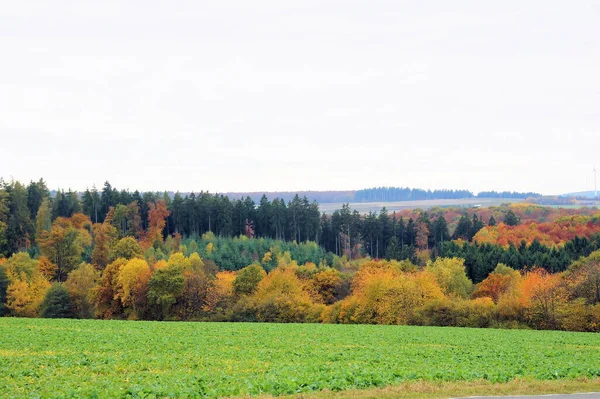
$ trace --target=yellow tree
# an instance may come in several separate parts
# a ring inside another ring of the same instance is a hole
[[[92,290],[90,295],[91,299],[95,306],[96,310],[96,316],[103,319],[120,318],[123,314],[123,306],[118,293],[118,278],[121,268],[128,262],[126,259],[120,258],[107,265],[103,271],[98,283]]]
[[[24,317],[34,317],[38,316],[39,307],[43,300],[47,290],[50,288],[50,284],[42,275],[39,270],[37,261],[31,259],[27,253],[17,253],[12,256],[3,265],[8,278],[11,282],[7,289],[6,306],[13,316]]]
[[[336,301],[336,296],[340,291],[343,281],[341,277],[341,273],[335,269],[330,268],[316,273],[312,278],[311,282],[314,294],[313,295],[317,297],[319,303],[332,304]]]
[[[42,255],[46,256],[57,266],[56,275],[57,280],[61,282],[65,280],[69,272],[73,270],[81,261],[81,256],[83,252],[91,243],[91,237],[88,230],[91,226],[91,222],[87,216],[80,214],[76,214],[69,218],[64,218],[60,217],[55,220],[50,231],[44,231],[38,241]]]
[[[90,296],[92,290],[95,286],[98,277],[98,273],[92,264],[82,263],[79,267],[71,272],[66,280],[65,285],[71,296],[75,314],[79,318],[91,318],[94,316],[93,307]]]
[[[429,261],[426,266],[425,270],[433,274],[444,291],[446,295],[455,296],[462,298],[468,298],[472,292],[472,283],[466,274],[466,269],[464,265],[464,259],[456,258],[438,258],[433,262]]]
[[[315,306],[310,296],[309,292],[304,289],[304,285],[300,279],[296,275],[294,268],[290,267],[283,269],[278,267],[270,272],[267,276],[260,281],[255,293],[251,296],[251,301],[256,313],[256,317],[259,321],[270,322],[312,322],[317,321],[323,307],[321,306]]]
[[[48,258],[44,256],[40,256],[38,260],[38,267],[40,272],[47,280],[52,281],[56,278],[57,266],[53,263]]]
[[[93,231],[94,235],[93,240],[94,245],[92,255],[92,263],[98,270],[103,270],[110,261],[110,252],[117,235],[117,230],[111,223],[114,211],[111,207],[103,223],[95,223],[93,226]]]
[[[147,299],[148,283],[151,277],[151,271],[149,266],[145,260],[135,258],[130,260],[119,270],[118,281],[118,294],[124,309],[130,318],[137,319],[143,315],[143,311],[147,304]]]
[[[222,315],[231,304],[233,297],[233,283],[236,278],[236,274],[233,272],[227,271],[217,272],[216,277],[208,287],[204,304],[202,307],[203,312]]]

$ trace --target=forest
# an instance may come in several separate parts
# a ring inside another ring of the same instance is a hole
[[[289,202],[297,195],[301,197],[307,197],[310,202],[315,201],[322,203],[350,203],[373,202],[410,201],[449,199],[488,198],[512,198],[523,199],[534,198],[537,200],[541,198],[540,194],[532,192],[508,192],[486,191],[475,194],[468,190],[448,190],[441,189],[431,190],[403,187],[376,187],[366,189],[342,191],[313,191],[291,192],[274,192],[260,193],[256,192],[240,193],[223,193],[223,195],[232,199],[244,199],[248,197],[254,201],[259,202],[264,194],[270,202],[275,198]],[[168,192],[169,196],[173,196],[176,193]]]
[[[486,208],[438,208],[390,213],[386,211],[362,215],[345,205],[330,216],[320,213],[318,204],[296,194],[289,202],[263,197],[257,205],[249,198],[231,200],[226,196],[207,193],[176,195],[119,191],[107,182],[101,191],[93,189],[82,193],[58,191],[52,197],[43,179],[25,186],[19,182],[0,182],[0,313],[13,316],[135,319],[407,324],[562,329],[597,332],[600,327],[600,222],[597,208],[566,209],[550,208],[525,203]]]

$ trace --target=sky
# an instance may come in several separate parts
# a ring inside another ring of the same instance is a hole
[[[399,186],[431,189],[510,190],[556,194],[594,189],[592,169],[600,164],[600,1],[351,1],[139,1],[4,1],[0,10],[0,177],[28,182],[43,177],[51,188],[82,190],[109,181],[118,189],[230,192],[341,190],[380,186]]]

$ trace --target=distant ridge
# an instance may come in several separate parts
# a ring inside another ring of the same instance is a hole
[[[579,192],[569,193],[561,195],[561,197],[565,197],[582,198],[590,198],[590,199],[594,198],[594,191],[581,191],[583,192]]]
[[[445,189],[427,190],[415,188],[393,187],[377,187],[358,190],[334,191],[262,192],[233,192],[219,193],[232,199],[239,199],[249,197],[255,202],[258,203],[264,194],[270,202],[276,198],[285,200],[286,202],[291,200],[297,195],[302,198],[306,196],[309,201],[316,201],[319,203],[339,203],[350,202],[354,203],[375,202],[392,202],[453,199],[490,198],[524,199],[534,197],[540,197],[540,194],[531,192],[512,192],[506,191],[502,192],[492,191],[487,191],[481,192],[476,195],[472,192],[467,190],[449,190]]]

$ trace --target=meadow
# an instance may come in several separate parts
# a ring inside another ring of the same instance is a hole
[[[1,318],[0,323],[0,388],[3,398],[39,397],[44,398],[151,398],[167,397],[204,398],[268,394],[276,396],[325,390],[334,391],[383,387],[423,381],[446,383],[465,381],[503,383],[518,379],[537,381],[554,380],[597,379],[600,375],[600,335],[591,333],[397,326],[157,322]]]
[[[361,214],[366,214],[370,212],[379,212],[385,207],[388,212],[400,211],[408,209],[427,209],[437,207],[461,207],[468,208],[477,206],[484,207],[499,206],[503,204],[521,203],[523,199],[503,198],[467,198],[465,199],[445,199],[425,200],[403,201],[371,202],[351,202],[347,205],[353,210],[357,210]],[[334,203],[320,203],[319,207],[321,211],[327,214],[331,214],[336,210],[340,210],[345,203],[336,202]]]

